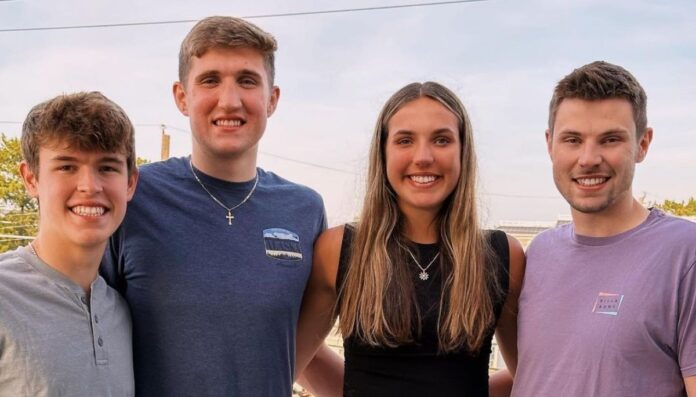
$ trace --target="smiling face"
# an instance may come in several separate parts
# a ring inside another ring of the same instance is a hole
[[[547,148],[553,164],[554,181],[559,191],[575,211],[588,214],[609,213],[618,211],[631,205],[633,201],[632,186],[635,164],[643,160],[647,152],[652,136],[652,130],[648,128],[642,136],[638,139],[631,104],[623,99],[610,99],[589,101],[578,99],[564,99],[558,108],[554,125],[553,132],[547,131]]]
[[[137,179],[137,169],[129,175],[125,155],[115,153],[87,152],[70,149],[61,144],[43,145],[39,151],[39,168],[34,173],[25,162],[19,167],[29,194],[39,200],[39,240],[44,241],[51,240],[54,246],[60,246],[68,250],[72,247],[92,247],[105,244],[124,218],[127,203],[133,196]]]
[[[458,183],[461,171],[461,144],[457,117],[438,101],[425,97],[421,97],[405,104],[392,116],[387,125],[388,131],[385,144],[386,172],[388,181],[397,196],[397,203],[401,211],[407,216],[415,211],[427,211],[430,215],[435,216]]]
[[[241,158],[256,158],[257,145],[265,130],[267,119],[274,112],[279,95],[279,88],[270,86],[264,59],[259,51],[249,48],[212,48],[199,57],[193,57],[190,70],[186,81],[174,83],[174,95],[177,106],[182,113],[189,117],[193,138],[193,156],[200,162],[213,162],[218,159]]]

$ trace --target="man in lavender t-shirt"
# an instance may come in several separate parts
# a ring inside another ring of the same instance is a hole
[[[540,234],[527,250],[527,268],[519,304],[518,333],[519,362],[512,393],[514,397],[579,397],[596,396],[657,397],[696,396],[696,223],[671,217],[656,209],[646,209],[631,195],[635,164],[645,159],[654,131],[647,127],[645,92],[633,76],[621,67],[603,62],[594,62],[575,70],[557,84],[550,106],[549,128],[546,133],[548,151],[552,161],[555,184],[572,208],[573,223]]]

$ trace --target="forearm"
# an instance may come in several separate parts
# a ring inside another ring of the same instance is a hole
[[[329,397],[342,396],[344,369],[344,361],[342,357],[329,348],[326,344],[322,344],[316,354],[300,375],[297,382],[313,394],[319,397]]]
[[[513,383],[513,379],[509,371],[505,369],[497,371],[489,377],[489,397],[509,397],[511,393]]]

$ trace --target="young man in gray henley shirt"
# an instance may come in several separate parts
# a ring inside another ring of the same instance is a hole
[[[133,195],[137,179],[134,150],[134,131],[131,122],[120,107],[98,92],[59,95],[32,108],[24,122],[21,141],[24,160],[20,165],[20,172],[28,193],[39,201],[39,232],[29,245],[0,255],[0,396],[134,396],[131,336],[131,319],[125,302],[97,273],[108,238],[121,222],[125,214],[127,202]]]
[[[527,267],[519,303],[518,334],[519,360],[512,393],[513,397],[669,397],[696,396],[696,223],[670,216],[657,209],[647,209],[631,195],[635,164],[644,160],[653,137],[653,130],[647,126],[645,92],[635,78],[622,67],[603,62],[593,62],[575,70],[558,83],[551,101],[549,123],[546,138],[556,186],[571,207],[573,223],[538,234],[527,251]]]

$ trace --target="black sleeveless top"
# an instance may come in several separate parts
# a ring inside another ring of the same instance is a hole
[[[428,269],[429,279],[424,281],[418,278],[420,269],[410,260],[408,265],[412,267],[417,301],[422,318],[421,335],[412,343],[394,348],[369,346],[354,336],[344,339],[345,365],[344,396],[400,396],[474,396],[488,397],[488,365],[494,326],[490,329],[480,350],[473,355],[464,349],[447,353],[438,353],[437,320],[442,279],[437,261]],[[500,231],[492,231],[487,234],[496,259],[493,265],[499,267],[498,278],[503,294],[493,300],[496,322],[499,317],[509,286],[509,249],[506,234]],[[337,280],[337,291],[342,285],[348,265],[351,245],[354,229],[346,224],[342,245]],[[438,244],[415,244],[418,250],[414,254],[422,265],[426,265],[439,249]]]

